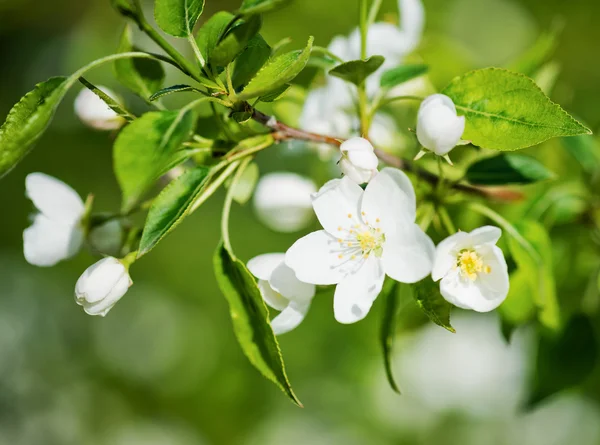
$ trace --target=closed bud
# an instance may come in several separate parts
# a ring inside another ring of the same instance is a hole
[[[366,139],[359,137],[355,137],[343,142],[340,148],[342,154],[342,158],[339,163],[340,168],[343,174],[358,184],[369,182],[377,173],[378,159],[370,142]]]
[[[448,96],[441,94],[435,94],[428,97],[422,102],[418,113],[417,130],[417,137],[421,145],[426,149],[431,151],[440,156],[444,156],[454,148],[460,142],[465,126],[465,116],[457,116],[455,105]]]

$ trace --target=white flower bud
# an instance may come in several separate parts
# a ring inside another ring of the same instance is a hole
[[[310,180],[294,173],[279,172],[265,175],[259,180],[255,191],[253,203],[258,219],[270,229],[281,232],[293,232],[301,230],[312,221],[313,215],[311,195],[317,191],[316,185]]]
[[[378,159],[370,142],[366,139],[359,137],[354,137],[344,142],[340,147],[342,154],[342,158],[339,164],[342,173],[358,184],[369,182],[377,173]]]
[[[435,94],[428,97],[422,102],[418,113],[417,130],[417,138],[422,146],[440,156],[444,156],[458,144],[464,131],[465,125],[465,116],[457,116],[455,105],[448,96],[441,94]]]
[[[74,106],[76,114],[83,123],[91,128],[98,130],[115,130],[120,128],[126,121],[113,110],[101,99],[93,92],[87,88],[83,88],[80,92],[75,100]],[[115,94],[108,88],[101,86],[98,88],[108,95],[114,98]]]
[[[96,315],[105,316],[112,307],[124,296],[128,289],[133,283],[129,275],[128,268],[119,260],[113,257],[107,257],[92,265],[81,275],[76,284],[75,291],[76,302],[83,307],[85,312],[90,315]]]

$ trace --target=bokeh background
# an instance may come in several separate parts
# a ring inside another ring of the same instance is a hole
[[[225,300],[217,289],[210,261],[219,236],[220,194],[210,201],[132,269],[135,285],[105,319],[86,316],[73,300],[74,281],[94,259],[88,252],[48,270],[27,265],[22,254],[22,231],[27,225],[31,204],[24,196],[24,178],[28,172],[41,171],[62,179],[84,195],[94,192],[98,211],[119,208],[120,193],[111,169],[111,136],[87,129],[73,115],[71,94],[63,103],[52,125],[31,154],[0,183],[0,444],[55,445],[330,444],[501,444],[600,444],[600,371],[597,366],[576,388],[566,388],[530,408],[522,408],[532,385],[539,331],[532,325],[517,328],[509,343],[502,337],[499,315],[454,311],[455,336],[429,323],[408,307],[400,323],[393,364],[404,395],[398,396],[389,388],[384,374],[378,337],[382,308],[379,301],[365,321],[347,327],[333,321],[331,295],[319,295],[303,325],[280,339],[291,381],[306,408],[298,409],[250,366],[234,339]],[[507,66],[534,45],[539,35],[557,26],[563,27],[552,59],[559,74],[551,96],[597,132],[600,128],[600,59],[598,55],[600,1],[581,0],[424,0],[427,15],[424,39],[417,53],[431,67],[430,79],[437,88],[468,69],[492,65]],[[123,22],[106,0],[50,0],[0,0],[0,114],[3,118],[14,103],[36,83],[54,75],[70,73],[87,62],[115,51]],[[546,224],[552,228],[559,299],[567,315],[584,310],[597,331],[598,249],[584,214],[590,196],[599,195],[598,186],[557,141],[534,152],[577,191]],[[357,24],[358,2],[345,0],[297,0],[289,7],[265,17],[262,33],[270,43],[289,36],[298,47],[312,34],[319,45],[326,46],[335,34],[348,34]],[[232,219],[232,238],[238,256],[245,260],[260,253],[285,250],[298,236],[272,232],[257,221],[250,206],[235,207]],[[312,153],[282,146],[258,157],[261,173],[282,170],[310,174]],[[107,68],[95,71],[89,78],[123,93]],[[206,0],[206,15],[220,9],[235,10],[238,0]],[[395,19],[396,2],[385,0],[380,18]],[[565,370],[547,371],[559,382]],[[178,83],[177,73],[169,71],[168,84]],[[126,96],[135,108],[143,105]]]

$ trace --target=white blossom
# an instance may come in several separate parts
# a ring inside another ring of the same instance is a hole
[[[448,96],[441,94],[435,94],[428,97],[421,103],[418,114],[417,127],[417,138],[422,146],[440,156],[444,156],[456,146],[460,141],[465,128],[465,116],[457,116],[456,108],[452,100]]]
[[[76,283],[75,292],[75,296],[77,304],[81,305],[86,313],[90,315],[94,315],[105,316],[116,303],[122,298],[133,283],[130,277],[127,267],[119,260],[113,257],[107,257],[100,260],[85,270]]]
[[[509,278],[506,262],[502,251],[496,244],[501,235],[501,230],[493,226],[485,226],[469,232],[459,232],[443,240],[436,248],[435,259],[432,272],[432,277],[434,281],[440,280],[440,290],[443,297],[449,302],[461,308],[474,310],[478,312],[488,312],[498,307],[506,298],[509,288]]]
[[[302,282],[296,278],[295,273],[284,263],[285,253],[268,253],[253,258],[246,264],[252,274],[258,278],[258,286],[265,302],[271,307],[281,312],[270,323],[276,335],[284,334],[297,327],[304,319],[315,294],[315,285]]]
[[[366,139],[359,137],[354,137],[342,143],[340,147],[342,157],[339,163],[340,168],[344,175],[348,177],[358,184],[369,182],[377,173],[378,159],[370,142]]]
[[[415,192],[409,178],[399,170],[385,167],[367,186],[365,190],[347,177],[329,181],[313,197],[313,208],[324,229],[311,233],[297,241],[286,253],[285,262],[295,273],[298,280],[319,285],[337,285],[334,296],[334,312],[336,320],[342,323],[352,323],[364,318],[381,290],[385,275],[403,283],[413,283],[422,279],[431,272],[435,247],[429,237],[415,224],[416,206]]]
[[[316,185],[309,179],[294,173],[286,172],[278,172],[264,175],[258,182],[254,195],[253,203],[256,214],[260,221],[272,230],[283,232],[293,232],[301,230],[311,222],[313,217],[311,202],[311,194],[317,191]]]
[[[91,128],[98,130],[115,130],[120,128],[126,121],[113,110],[99,97],[92,91],[87,88],[83,88],[75,99],[74,108],[76,114],[83,123]],[[97,87],[110,97],[115,98],[115,95],[109,88],[102,86]]]
[[[38,211],[32,216],[33,224],[23,231],[24,251],[25,259],[31,264],[39,266],[52,266],[59,262],[75,255],[81,247],[84,237],[84,232],[81,226],[81,219],[85,211],[83,202],[80,197],[71,187],[59,180],[43,173],[32,173],[26,176],[26,194]]]

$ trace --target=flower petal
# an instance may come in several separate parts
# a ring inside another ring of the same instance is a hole
[[[291,301],[289,305],[278,315],[271,321],[271,325],[275,334],[276,335],[280,335],[288,332],[297,327],[304,319],[310,307],[310,302],[303,302]]]
[[[63,182],[51,176],[41,173],[32,173],[26,176],[26,194],[28,198],[32,200],[36,208],[48,218],[55,221],[73,224],[81,219],[84,209],[84,204],[79,195],[69,186]]]
[[[361,187],[349,178],[345,178],[332,180],[323,185],[317,194],[313,195],[313,207],[318,219],[325,230],[335,237],[339,227],[347,228],[360,222],[359,211],[359,203],[363,193]]]
[[[482,283],[479,277],[474,281],[460,277],[460,273],[456,270],[449,273],[440,281],[440,290],[442,295],[447,301],[456,306],[465,309],[470,309],[479,312],[488,312],[499,306],[505,298],[506,294],[502,295],[498,293],[489,291]]]
[[[249,260],[246,265],[249,271],[257,278],[261,280],[269,280],[273,272],[285,259],[285,253],[269,253],[265,254],[259,255]]]
[[[269,281],[270,286],[277,292],[287,299],[297,301],[310,302],[315,294],[315,285],[303,282],[297,279],[295,272],[282,261],[279,266],[274,270]]]
[[[435,252],[435,247],[431,239],[422,230],[419,226],[413,223],[407,224],[400,223],[395,231],[390,235],[386,234],[386,241],[383,247],[382,260],[384,270],[386,274],[397,281],[405,283],[414,283],[421,280],[431,273]]]
[[[497,227],[488,225],[478,228],[474,230],[469,233],[469,239],[473,247],[475,246],[487,244],[496,244],[502,234],[501,229]]]
[[[456,263],[457,259],[457,253],[460,249],[459,247],[469,239],[469,234],[465,232],[459,232],[448,237],[439,243],[436,248],[435,257],[432,270],[432,278],[434,281],[438,281],[446,275]]]
[[[495,246],[489,246],[478,250],[485,266],[489,267],[489,273],[479,274],[477,281],[481,281],[481,285],[485,287],[487,291],[495,295],[495,298],[499,298],[503,301],[507,295],[509,290],[509,277],[507,265],[502,251],[499,247]]]
[[[292,269],[299,280],[306,283],[321,285],[337,284],[343,279],[346,273],[343,267],[338,267],[340,262],[337,255],[338,242],[333,237],[323,230],[308,234],[298,240],[290,247],[286,253],[285,260],[286,265]]]
[[[380,260],[372,255],[367,258],[362,266],[354,273],[349,274],[337,285],[334,296],[334,314],[337,321],[344,324],[354,323],[364,318],[368,313],[374,301],[379,294],[382,288],[385,276]]]
[[[83,241],[83,231],[77,226],[73,226],[54,221],[42,214],[37,214],[33,224],[24,230],[23,235],[25,259],[31,264],[44,267],[52,266],[62,260],[68,259],[76,254],[79,250]]]
[[[284,297],[279,293],[273,289],[268,281],[266,280],[259,279],[257,284],[263,298],[267,305],[277,310],[281,311],[286,308],[289,304],[289,300]]]
[[[424,7],[421,0],[398,0],[398,8],[400,12],[400,29],[404,36],[404,51],[408,53],[414,49],[418,44],[421,38],[424,26],[425,18],[425,14]]]

